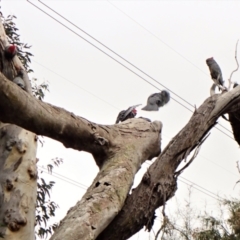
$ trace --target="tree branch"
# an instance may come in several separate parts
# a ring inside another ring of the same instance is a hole
[[[232,80],[231,80],[233,73],[238,71],[239,67],[239,65],[237,57],[237,49],[239,40],[238,39],[236,44],[235,51],[235,60],[237,64],[237,68],[231,72],[230,76],[228,80],[229,81],[229,85],[228,90],[230,90],[232,84]]]
[[[70,147],[79,150],[83,150],[94,154],[100,157],[105,155],[106,146],[111,142],[113,137],[117,136],[117,131],[112,130],[112,135],[108,134],[110,127],[98,125],[80,117],[75,116],[73,113],[68,112],[65,110],[40,101],[23,91],[15,84],[8,80],[0,73],[0,120],[4,122],[13,123],[31,131],[39,135],[43,135],[59,141],[63,143],[65,147]],[[101,138],[108,139],[104,144],[100,140]]]
[[[151,132],[160,131],[162,126],[160,122],[150,123],[144,120],[136,119],[116,125],[101,125],[91,122],[84,118],[76,116],[72,113],[65,110],[40,101],[21,90],[18,86],[7,79],[0,73],[0,120],[4,122],[13,123],[37,134],[46,136],[61,142],[63,143],[65,147],[70,147],[77,150],[83,150],[93,154],[98,165],[101,166],[102,162],[107,155],[112,155],[112,152],[117,151],[119,147],[119,143],[125,138],[131,134],[137,137],[144,137],[144,131],[148,129]],[[129,128],[133,129],[128,133],[123,130]],[[158,147],[158,152],[160,151],[160,147]],[[156,156],[154,152],[152,157]]]
[[[172,139],[164,150],[154,163],[150,167],[143,177],[142,181],[139,185],[126,200],[125,204],[121,211],[111,223],[99,236],[96,240],[108,240],[112,239],[119,240],[127,239],[149,223],[150,218],[153,225],[155,209],[163,205],[166,196],[166,201],[172,197],[177,189],[177,179],[175,176],[175,172],[177,168],[182,161],[202,140],[216,123],[217,119],[224,113],[228,112],[232,107],[240,101],[240,86],[231,91],[215,95],[206,99],[204,103],[194,112],[190,120],[184,128]],[[150,225],[146,227],[150,230]]]
[[[16,124],[38,134],[50,137],[61,142],[66,146],[92,153],[100,170],[92,185],[75,207],[71,208],[51,239],[95,239],[102,230],[108,225],[121,209],[132,185],[134,177],[143,162],[159,155],[161,144],[161,134],[162,124],[158,121],[151,122],[141,119],[130,119],[120,124],[109,126],[95,124],[83,118],[79,117],[65,110],[40,101],[31,96],[0,74],[0,120]]]
[[[179,170],[176,172],[175,173],[175,177],[178,177],[183,171],[184,170],[188,167],[189,167],[189,166],[197,156],[200,150],[201,146],[206,139],[207,139],[210,134],[211,133],[207,134],[204,138],[204,139],[201,140],[196,147],[193,155],[190,160],[189,160],[187,164]],[[186,155],[185,159],[185,161],[187,157]]]
[[[66,146],[92,153],[101,170],[82,200],[69,213],[66,217],[61,228],[66,230],[72,223],[72,219],[81,219],[81,224],[85,223],[84,218],[93,208],[96,218],[86,218],[89,222],[86,235],[89,234],[95,238],[108,225],[106,229],[101,233],[97,239],[126,239],[138,231],[145,225],[150,230],[154,220],[154,213],[157,208],[174,195],[177,188],[177,179],[175,173],[178,166],[199,144],[216,122],[219,116],[230,111],[235,111],[239,108],[240,96],[240,86],[227,93],[217,94],[209,98],[195,111],[188,124],[170,141],[168,145],[144,176],[141,183],[126,200],[123,208],[123,203],[132,183],[133,177],[144,160],[157,156],[160,151],[160,134],[162,125],[158,122],[149,123],[140,119],[131,119],[121,124],[110,126],[99,125],[77,116],[62,109],[39,101],[22,90],[17,86],[8,80],[0,73],[0,120],[16,124],[38,134],[48,136],[61,142]],[[126,184],[118,200],[111,202],[112,193],[116,193]],[[127,175],[127,180],[121,181],[123,185],[118,183],[117,179],[124,179]],[[109,223],[122,207],[122,210],[113,221]],[[113,175],[121,173],[114,182]],[[96,207],[96,198],[99,207],[100,211]],[[74,228],[74,234],[78,230]],[[134,163],[129,165],[129,161]],[[109,175],[109,180],[105,181]],[[101,222],[103,216],[105,220]]]

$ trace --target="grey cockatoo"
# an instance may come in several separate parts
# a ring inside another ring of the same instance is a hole
[[[21,76],[17,75],[19,76],[16,76],[13,80],[14,83],[18,85],[18,86],[24,90],[25,90],[25,83],[23,79],[22,80]]]
[[[155,93],[149,96],[147,100],[147,105],[141,110],[150,111],[158,111],[159,109],[159,107],[163,107],[165,104],[169,102],[170,98],[170,93],[168,91],[164,90],[159,93]]]
[[[219,88],[220,91],[220,89],[224,90],[225,89],[224,84],[224,83],[221,70],[219,66],[216,61],[215,61],[213,57],[206,59],[206,63],[208,66],[210,71],[211,77],[214,82]]]

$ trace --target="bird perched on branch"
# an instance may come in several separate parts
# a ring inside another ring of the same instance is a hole
[[[217,86],[219,87],[219,91],[221,88],[221,90],[225,90],[225,87],[223,86],[224,82],[222,77],[222,73],[220,68],[216,61],[215,61],[213,57],[206,59],[206,64],[208,65],[212,79]]]
[[[8,45],[5,49],[4,51],[6,59],[10,61],[14,58],[13,57],[17,54],[17,49],[16,45]]]
[[[126,110],[122,110],[118,115],[117,119],[115,123],[118,124],[116,123],[122,122],[128,119],[133,118],[137,115],[137,112],[136,107],[140,106],[142,104],[137,104],[139,105],[135,105],[130,107]]]
[[[147,105],[141,110],[150,111],[158,111],[160,106],[161,107],[162,107],[169,102],[170,98],[170,93],[168,91],[164,90],[159,93],[155,93],[149,96],[147,100]]]

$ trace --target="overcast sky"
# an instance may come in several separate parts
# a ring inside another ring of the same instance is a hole
[[[236,68],[234,56],[235,52],[235,45],[240,36],[240,1],[79,1],[42,1],[80,28],[139,68],[138,70],[75,27],[58,16],[36,0],[32,2],[75,32],[75,34],[24,0],[2,0],[1,4],[3,15],[13,14],[17,16],[17,25],[20,30],[21,39],[32,46],[31,51],[34,55],[32,66],[34,73],[30,77],[35,77],[42,81],[48,81],[51,90],[46,96],[45,101],[65,109],[94,122],[104,124],[114,124],[119,111],[136,104],[145,104],[148,96],[166,87],[170,89],[172,98],[168,104],[157,112],[144,112],[139,109],[138,116],[143,116],[163,122],[162,149],[183,128],[190,118],[194,109],[193,105],[200,106],[209,95],[212,82],[205,60],[210,57],[214,57],[221,67],[225,81],[229,78],[231,71]],[[225,127],[217,126],[221,131],[215,128],[211,130],[211,135],[203,145],[199,155],[185,172],[181,176],[188,180],[179,181],[176,195],[179,200],[187,197],[187,184],[180,181],[191,182],[200,186],[201,191],[194,188],[193,205],[202,210],[208,209],[214,212],[216,200],[201,192],[207,190],[222,197],[239,196],[239,186],[233,187],[240,177],[236,168],[236,163],[239,159],[239,147],[232,137],[231,129],[225,120],[218,120]],[[70,179],[64,181],[44,173],[43,176],[56,182],[52,195],[52,199],[59,204],[54,221],[58,221],[64,217],[68,209],[79,200],[96,175],[98,169],[90,154],[64,148],[62,144],[46,138],[44,147],[39,146],[38,155],[40,160],[39,165],[44,166],[51,158],[58,157],[63,158],[64,162],[59,168],[55,168],[58,177],[65,177]],[[136,178],[135,185],[138,183],[151,162],[147,161],[142,167]],[[145,239],[149,237],[149,233],[141,231],[130,239]],[[167,212],[173,212],[177,204],[173,199],[167,203]],[[240,71],[233,75],[233,81],[240,81]],[[155,231],[160,227],[160,221],[156,220]],[[105,55],[102,51],[108,54],[120,63]],[[90,43],[80,38],[85,37]],[[90,42],[102,50],[95,48]],[[180,96],[184,101],[173,93]],[[155,86],[150,85],[148,81]]]

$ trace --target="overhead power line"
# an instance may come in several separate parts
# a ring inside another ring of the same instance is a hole
[[[207,189],[192,181],[188,180],[188,179],[181,176],[180,175],[178,180],[188,185],[193,187],[197,190],[213,198],[218,199],[222,199],[222,200],[224,199],[213,192]],[[146,165],[150,166],[152,164],[145,162]]]
[[[60,77],[66,81],[69,82],[74,85],[86,92],[91,95],[105,103],[114,108],[118,110],[120,110],[119,108],[115,106],[103,99],[96,95],[84,88],[83,88],[79,85],[72,81],[71,81],[68,79],[64,77],[58,73],[52,70],[41,63],[38,62],[34,60],[32,61],[44,68],[51,72]]]
[[[202,193],[211,197],[217,200],[219,200],[220,197],[214,193],[187,179],[180,176],[180,178],[183,178],[183,180],[179,180],[183,183],[193,187],[198,191],[202,192]],[[120,55],[113,51],[105,45],[96,39],[92,37],[93,39],[114,53],[119,57],[121,58],[147,76],[162,86],[167,89],[186,103],[193,107],[195,107],[193,105],[178,95],[149,75],[131,63]],[[71,179],[66,177],[63,175],[55,173],[51,174],[52,176],[83,189],[87,189],[87,186]],[[96,48],[104,53],[113,59],[139,77],[146,81],[154,87],[159,90],[161,90],[155,86],[145,79],[124,65],[102,50],[95,46]],[[87,90],[72,82],[66,79],[64,79],[76,85],[80,88],[103,101],[108,104],[115,108],[117,108],[106,101],[93,94]],[[78,27],[73,23],[72,22],[73,25],[86,34],[91,37],[91,35],[90,35],[83,30]],[[173,49],[172,50],[174,51],[185,59],[189,62],[191,63],[190,61]],[[192,110],[191,110],[177,101],[177,100],[173,99],[184,107],[192,112]],[[42,171],[48,174],[50,174],[44,169],[42,169]],[[94,46],[94,45],[87,40],[86,41],[90,44]],[[193,64],[193,65],[199,69],[203,72],[200,68]],[[183,181],[184,180],[190,182],[191,184],[188,183]],[[67,21],[70,22],[66,18],[62,17]],[[224,128],[229,131],[228,129],[221,125]],[[204,190],[201,190],[196,187],[198,187]],[[68,30],[72,31],[69,27]],[[45,4],[40,1],[38,2],[40,2],[45,5]],[[53,10],[56,14],[59,14]],[[170,46],[165,43],[168,47]],[[220,129],[216,128],[219,130],[222,132]],[[49,71],[53,71],[51,70],[49,69]],[[228,136],[227,134],[223,132],[225,134]],[[146,30],[148,29],[143,28]],[[42,64],[37,63],[40,65]]]
[[[38,167],[39,169],[45,173],[46,173],[54,177],[64,181],[68,183],[76,186],[85,190],[89,187],[88,186],[79,182],[76,181],[61,174],[55,172],[51,172],[51,174],[46,168],[39,166]]]
[[[224,198],[223,198],[211,191],[203,187],[198,184],[183,177],[184,176],[179,176],[179,177],[183,183],[183,181],[186,181],[189,183],[186,183],[194,187],[200,191],[204,191],[204,193],[208,194],[212,194],[210,195],[214,196],[215,199],[219,199],[224,200]]]
[[[42,169],[40,170],[47,174],[54,177],[55,178],[57,178],[65,182],[80,188],[86,190],[87,190],[88,186],[79,182],[76,181],[61,174],[54,172],[50,173],[43,167],[39,166],[38,168]],[[179,178],[179,181],[189,186],[191,186],[196,189],[196,190],[200,192],[217,200],[221,199],[223,200],[225,199],[219,196],[213,192],[206,189],[207,188],[202,187],[199,185],[183,177],[182,176],[180,180]]]
[[[88,42],[90,44],[95,47],[102,52],[111,58],[116,61],[123,66],[141,78],[145,81],[146,81],[150,84],[156,88],[160,90],[160,89],[155,86],[145,79],[143,78],[139,75],[121,63],[105,52],[101,49],[96,46],[92,43],[87,40],[80,35],[76,33],[76,32],[69,28],[65,25],[53,17],[52,16],[41,9],[34,4],[27,0],[27,1],[33,5],[41,11],[43,12],[56,21],[60,24],[67,28],[67,29],[71,31],[80,37],[84,40]],[[218,130],[222,132],[229,137],[233,139],[233,138],[228,135],[219,129],[217,128]],[[183,100],[189,104],[189,105],[194,106],[191,104],[185,100]],[[184,107],[186,108],[191,111],[193,110],[191,110],[185,106]],[[174,99],[172,100],[174,100],[179,103],[179,102]],[[157,81],[160,85],[162,83],[160,83]],[[121,56],[117,54],[117,55],[121,57]],[[92,35],[87,34],[90,36]],[[104,44],[101,45],[105,46]],[[98,41],[100,43],[97,39],[96,41]],[[169,91],[173,92],[170,90],[169,90]],[[109,49],[108,46],[107,48]],[[128,62],[127,59],[126,61]],[[134,66],[136,65],[131,65]],[[136,68],[138,69],[137,66]],[[143,70],[142,72],[144,73]],[[180,98],[182,99],[181,96]],[[181,103],[180,104],[183,106]],[[94,37],[93,39],[95,39]],[[176,96],[178,96],[177,94]]]
[[[64,77],[56,72],[47,67],[41,63],[37,62],[34,60],[32,61],[38,64],[42,67],[55,74],[60,77],[64,80],[73,84],[78,87],[84,91],[88,92],[90,94],[96,98],[111,106],[116,109],[119,110],[119,108],[118,108],[101,98],[94,94],[93,94],[89,91],[81,87],[77,84]],[[199,157],[200,157],[206,160],[211,162],[215,165],[221,168],[229,173],[229,174],[234,175],[237,177],[238,177],[238,175],[228,170],[219,164],[200,154],[199,153]],[[165,138],[166,139],[170,140],[170,137],[165,135],[164,133],[163,135]],[[149,165],[151,164],[145,163]]]
[[[161,83],[152,77],[144,71],[139,68],[135,65],[119,54],[107,46],[103,43],[98,40],[94,37],[78,26],[53,9],[41,1],[39,0],[37,0],[41,3],[56,14],[75,27],[100,44],[120,58],[147,76],[155,82],[157,83],[168,90],[176,96],[182,100],[186,103],[193,107],[195,106],[193,105],[183,98]]]
[[[160,89],[147,80],[122,63],[95,45],[79,34],[74,31],[58,20],[49,14],[45,11],[34,4],[28,0],[26,1],[28,2],[45,14],[75,34],[103,53],[124,67],[139,77],[146,82],[160,91],[162,90]],[[80,28],[76,25],[48,6],[44,3],[43,3],[39,0],[37,0],[52,11],[54,12],[65,20],[72,24],[74,26],[102,45],[125,61],[129,63],[129,64],[137,69],[156,82],[167,89],[172,93],[187,103],[191,106],[193,106],[193,105],[175,93],[155,79],[153,78],[130,62],[114,51],[112,50],[104,44],[99,41],[85,31]],[[172,97],[171,96],[172,99],[185,108],[190,111],[192,112],[194,111],[190,109]],[[234,140],[234,138],[215,126],[215,128],[233,140]],[[232,133],[230,130],[220,124],[219,125],[223,128],[231,133]]]
[[[26,1],[28,2],[38,9],[51,18],[57,22],[61,25],[68,29],[70,31],[75,34],[94,47],[109,57],[122,66],[137,76],[142,79],[149,84],[160,91],[162,90],[150,82],[146,79],[142,77],[142,76],[135,72],[131,69],[113,57],[95,45],[79,34],[55,18],[40,8],[28,0]],[[192,112],[192,110],[187,107],[172,97],[170,98],[172,99],[181,105],[185,108]]]
[[[217,129],[229,137],[233,139],[233,138],[226,134],[225,132],[221,131],[221,129],[218,129],[217,127]],[[55,20],[55,18],[54,18],[48,14],[46,12],[46,14]],[[100,49],[100,52],[101,50],[104,54],[105,52],[104,51]],[[37,7],[37,8],[45,13],[45,12]],[[62,25],[66,27],[65,25],[61,23]],[[90,44],[94,46],[96,46],[92,44],[92,43]],[[120,64],[124,66],[124,65],[120,63]],[[130,70],[130,71],[134,72],[131,70]],[[57,21],[59,22],[58,19]],[[67,28],[69,29],[68,26]],[[76,34],[78,35],[77,32]],[[112,58],[111,55],[110,57]],[[114,57],[113,59],[115,60]],[[140,77],[142,78],[141,75]],[[72,31],[72,30],[71,29],[71,31]],[[99,49],[99,48],[98,47],[98,49]],[[105,102],[106,102],[106,101],[105,100]],[[191,110],[190,109],[190,111],[191,111]]]
[[[219,200],[220,198],[220,197],[213,193],[210,194],[198,188],[193,184],[190,184],[180,179],[179,180],[179,181],[191,187],[192,187],[198,191],[216,200]],[[218,197],[215,197],[216,196]]]
[[[111,5],[117,9],[126,16],[142,28],[157,39],[167,47],[177,54],[182,58],[199,70],[206,75],[209,75],[191,61],[188,59],[183,55],[179,52],[177,51],[164,41],[161,39],[155,34],[149,30],[125,12],[110,1],[107,0],[107,2],[111,4]]]

